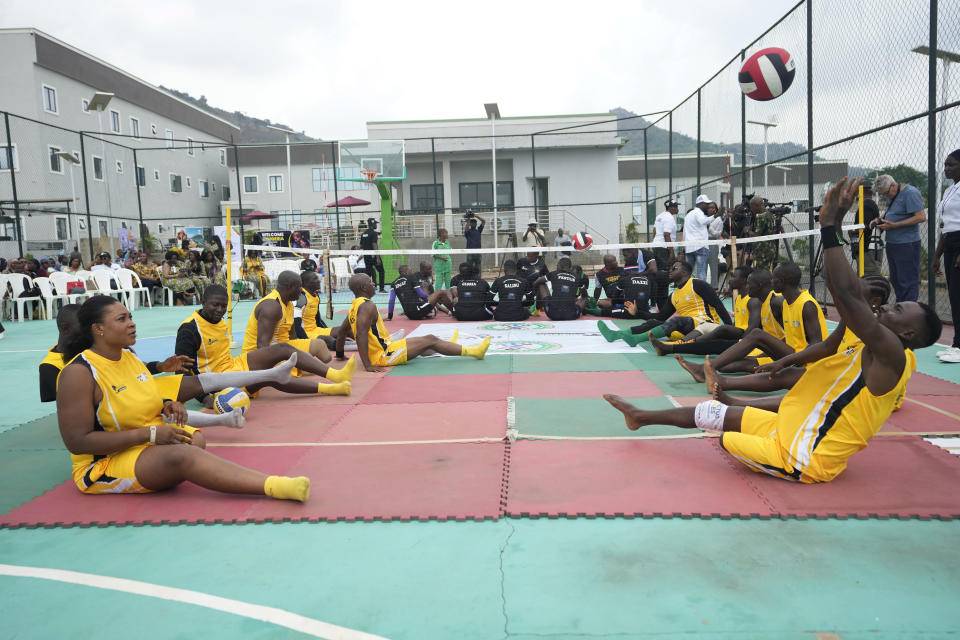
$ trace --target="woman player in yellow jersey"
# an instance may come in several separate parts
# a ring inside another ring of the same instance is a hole
[[[810,483],[829,481],[845,469],[848,458],[863,448],[882,425],[904,393],[916,361],[912,350],[932,345],[939,338],[942,325],[935,311],[922,303],[906,302],[882,306],[876,313],[869,307],[841,246],[842,217],[853,202],[860,179],[848,184],[846,177],[828,191],[820,215],[826,283],[844,323],[862,341],[810,365],[802,377],[783,398],[754,398],[747,407],[729,406],[713,399],[696,406],[662,411],[643,411],[611,393],[603,397],[624,415],[628,428],[636,429],[649,424],[666,424],[721,433],[722,448],[753,470],[786,479]]]
[[[231,493],[268,495],[275,498],[305,501],[309,494],[309,479],[268,476],[214,456],[203,449],[204,440],[197,430],[184,424],[188,413],[180,402],[162,396],[161,389],[145,366],[129,349],[136,341],[136,326],[127,308],[109,296],[96,296],[84,302],[78,313],[79,328],[68,344],[65,356],[69,361],[60,376],[57,398],[58,423],[63,441],[72,455],[74,481],[83,493],[141,493],[169,489],[186,480],[209,489]],[[272,370],[198,375],[195,380],[205,391],[272,380],[288,381],[294,363],[292,359]]]

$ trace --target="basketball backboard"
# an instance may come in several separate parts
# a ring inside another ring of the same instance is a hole
[[[406,176],[404,140],[347,140],[338,142],[338,181],[365,181],[364,172],[377,171],[376,181],[395,181],[404,180]]]

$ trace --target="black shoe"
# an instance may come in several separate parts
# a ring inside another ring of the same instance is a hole
[[[386,290],[384,288],[380,288],[378,292],[381,293],[386,293]]]

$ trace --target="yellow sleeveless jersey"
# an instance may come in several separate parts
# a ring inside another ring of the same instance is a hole
[[[258,306],[269,300],[275,300],[281,304],[283,311],[282,319],[278,322],[271,340],[271,344],[290,341],[290,333],[293,323],[293,304],[282,300],[278,291],[274,290],[255,305],[247,324],[242,349],[244,353],[257,349],[258,324],[255,313]]]
[[[164,424],[161,414],[164,402],[160,389],[144,363],[130,351],[124,349],[119,361],[112,361],[87,349],[70,362],[88,367],[102,394],[102,399],[95,409],[94,431],[119,431]],[[70,454],[74,470],[85,467],[108,456],[87,454]]]
[[[821,307],[807,290],[802,290],[796,300],[791,304],[784,299],[782,310],[783,324],[786,343],[796,351],[800,351],[808,346],[804,329],[802,314],[803,307],[808,302],[813,302],[816,307],[821,336],[826,337],[828,333],[824,316]]]
[[[772,290],[763,302],[761,308],[761,326],[765,332],[779,339],[784,339],[784,327],[778,322],[773,314],[771,306],[771,302],[775,294]]]
[[[916,357],[910,349],[905,351],[906,359],[904,370],[894,389],[881,396],[874,396],[865,385],[862,368],[862,357],[865,345],[861,342],[852,347],[809,365],[805,374],[785,396],[779,407],[778,432],[784,424],[797,425],[795,429],[780,434],[780,441],[786,455],[786,459],[799,475],[798,479],[817,482],[829,481],[845,469],[848,458],[864,448],[905,395],[907,383],[916,367]]]
[[[389,351],[390,343],[390,335],[384,326],[383,321],[378,312],[376,321],[370,328],[368,332],[368,352],[371,362],[377,362],[385,354]],[[360,306],[364,303],[370,300],[364,297],[357,297],[353,302],[348,312],[348,322],[352,333],[356,338],[357,334],[357,319]]]
[[[721,320],[714,310],[708,306],[700,296],[694,292],[693,287],[694,278],[690,277],[683,286],[676,289],[671,295],[671,302],[676,310],[676,314],[680,316],[687,316],[693,318],[698,322],[708,322],[722,324]]]
[[[734,317],[734,325],[735,327],[745,331],[747,329],[749,322],[749,314],[747,306],[750,299],[750,296],[739,295],[738,296],[733,305]]]
[[[332,329],[317,326],[317,316],[319,315],[320,301],[320,297],[312,295],[304,289],[301,290],[306,299],[306,304],[303,309],[301,317],[303,330],[310,339],[323,335],[330,335]]]
[[[200,338],[200,345],[195,355],[197,371],[203,373],[231,371],[233,360],[230,351],[230,345],[231,339],[226,322],[222,318],[217,324],[212,324],[201,316],[199,311],[195,311],[183,324],[192,324]]]

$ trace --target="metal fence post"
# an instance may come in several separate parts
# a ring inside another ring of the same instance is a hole
[[[15,224],[18,246],[19,257],[23,257],[24,253],[23,249],[22,230],[19,202],[17,192],[11,133],[9,119],[9,113],[4,112],[4,116],[7,144],[6,151],[11,180],[12,194],[14,204],[15,220]]]
[[[673,128],[672,124],[673,110],[671,110],[668,115],[668,196],[672,199],[674,198],[673,191],[673,169],[672,165],[673,153]]]
[[[643,128],[644,174],[644,205],[645,209],[643,218],[645,222],[645,229],[646,241],[650,242],[649,205],[649,175],[648,166],[647,131],[648,127]]]
[[[342,239],[340,225],[339,198],[338,193],[337,166],[338,164],[336,150],[336,142],[331,142],[333,169],[333,177],[335,200],[335,210],[337,234],[337,243],[338,249],[342,249]]]
[[[241,166],[240,168],[238,148],[234,142],[233,147],[233,152],[236,171],[237,194],[238,206],[238,213],[237,218],[240,224],[240,241],[239,252],[241,268],[241,273],[244,257],[245,259],[244,242],[243,208],[242,206],[242,188],[240,174]],[[231,233],[231,229],[225,229],[227,234]],[[225,259],[232,259],[232,257],[225,256]],[[232,282],[230,284],[231,289],[232,291]]]
[[[741,174],[740,178],[741,184],[741,195],[740,202],[743,202],[746,195],[746,183],[747,181],[746,170],[746,96],[741,91],[740,100],[741,98]],[[745,58],[745,48],[740,54],[741,66]]]
[[[90,210],[89,188],[88,187],[87,157],[85,151],[84,133],[80,131],[80,141],[81,163],[85,203],[88,237],[90,260],[93,261],[94,255],[92,229],[92,220]]]
[[[536,164],[535,141],[535,134],[531,134],[531,155],[532,171],[533,193],[533,200],[534,204],[533,217],[536,218],[538,213],[538,189],[536,173]]]
[[[139,221],[139,234],[141,238],[141,250],[145,250],[144,236],[145,238],[145,229],[143,219],[142,202],[140,188],[141,188],[137,160],[137,151],[135,148],[131,150],[133,154],[134,174],[136,188],[138,209]]]
[[[941,196],[937,188],[937,132],[936,115],[937,61],[938,45],[937,28],[938,0],[930,0],[929,50],[928,61],[929,79],[928,102],[928,167],[927,176],[928,182],[927,205],[928,214],[927,225],[928,239],[927,253],[928,305],[936,311],[936,282],[931,255],[936,246],[936,225],[937,201]]]
[[[697,139],[696,176],[696,190],[697,194],[701,193],[701,88],[697,88]]]
[[[432,192],[435,211],[435,224],[438,231],[440,227],[439,215],[440,215],[439,207],[437,205],[437,178],[436,163],[435,142],[435,138],[431,137],[431,158],[433,182],[432,187]]]
[[[814,157],[812,149],[814,148],[813,127],[813,61],[812,29],[813,21],[812,4],[813,0],[806,0],[806,34],[807,50],[806,54],[807,86],[807,144],[808,148],[807,157],[808,207],[808,229],[813,230],[816,223],[814,213],[813,195],[814,173]],[[808,252],[808,261],[810,273],[810,280],[809,291],[811,295],[815,295],[815,252],[816,236],[812,236],[809,241]]]

